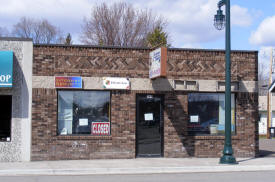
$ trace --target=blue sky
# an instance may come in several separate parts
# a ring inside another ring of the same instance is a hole
[[[84,17],[88,18],[94,5],[104,2],[110,3],[123,1],[132,3],[135,8],[143,9],[146,8],[152,9],[153,12],[166,18],[169,23],[167,29],[170,34],[173,47],[199,48],[216,49],[224,49],[224,31],[217,31],[213,25],[213,17],[216,12],[218,0],[127,0],[0,0],[0,27],[5,27],[11,31],[13,25],[17,23],[20,18],[24,16],[34,18],[46,18],[54,25],[60,27],[64,34],[71,33],[73,38],[73,42],[79,44],[80,42],[78,37],[81,33],[81,27]],[[265,58],[261,58],[262,52],[265,52],[268,46],[275,46],[275,0],[231,0],[231,24],[232,49],[251,50],[260,50],[260,62],[265,62]]]

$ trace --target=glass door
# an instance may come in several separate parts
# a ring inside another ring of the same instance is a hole
[[[139,94],[141,95],[137,95],[137,107],[136,130],[137,128],[136,135],[136,157],[159,157],[163,156],[163,95],[143,95]]]

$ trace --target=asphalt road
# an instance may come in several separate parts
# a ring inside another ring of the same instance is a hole
[[[226,182],[258,182],[262,181],[267,182],[274,182],[275,176],[275,171],[268,171],[266,172],[243,172],[221,173],[195,173],[173,174],[162,174],[140,175],[101,175],[79,176],[27,176],[5,177],[0,177],[0,182],[202,182],[200,181],[207,182],[221,182],[219,181]]]

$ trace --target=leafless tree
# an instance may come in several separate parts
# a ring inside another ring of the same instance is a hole
[[[28,38],[32,38],[34,43],[47,43],[45,44],[54,43],[62,43],[64,42],[64,38],[60,29],[53,25],[45,19],[39,20],[23,17],[22,17],[18,23],[14,25],[13,30],[12,32],[14,36],[19,37]]]
[[[9,32],[7,28],[3,27],[0,27],[0,37],[5,37],[9,36]]]
[[[258,90],[259,96],[263,96],[267,95],[268,90],[268,86],[269,82],[267,70],[268,70],[266,65],[263,63],[259,63],[258,68]]]
[[[84,18],[84,23],[82,27],[82,34],[80,39],[84,44],[106,45],[129,46],[146,46],[146,40],[148,33],[153,31],[157,26],[166,28],[166,22],[163,18],[153,15],[152,10],[140,10],[136,9],[130,4],[121,2],[119,3],[115,3],[109,6],[105,3],[103,3],[94,7],[91,13],[90,19]]]

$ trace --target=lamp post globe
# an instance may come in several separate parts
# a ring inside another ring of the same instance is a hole
[[[231,62],[230,58],[231,50],[230,27],[230,0],[220,0],[218,3],[218,9],[217,13],[214,17],[214,25],[218,30],[222,30],[225,26],[226,36],[225,34],[226,39],[225,42],[226,52],[225,57],[226,61],[225,72],[226,73],[225,78],[226,76],[225,85],[226,85],[225,90],[225,139],[224,146],[223,155],[220,159],[220,163],[223,164],[237,164],[236,160],[233,154],[232,144],[231,137]],[[224,16],[221,7],[225,5],[226,12]]]

